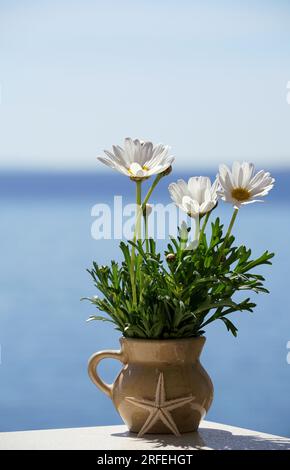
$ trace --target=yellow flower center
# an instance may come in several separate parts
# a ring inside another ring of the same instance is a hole
[[[141,181],[146,180],[151,176],[144,174],[141,176],[137,176],[136,174],[136,170],[134,171],[132,171],[131,164],[129,169],[128,167],[129,176],[130,174],[130,179],[133,181]],[[145,172],[146,172],[150,169],[145,165],[141,167],[139,164],[139,171],[140,169],[143,170]]]
[[[243,188],[234,188],[231,192],[232,197],[236,200],[239,201],[245,201],[249,199],[250,197],[250,193],[247,189]]]
[[[145,165],[140,168],[144,171],[148,171],[150,169]],[[132,168],[128,168],[129,173],[133,176],[134,176],[134,174],[131,169]]]

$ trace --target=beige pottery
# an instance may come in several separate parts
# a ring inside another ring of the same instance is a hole
[[[111,398],[116,408],[131,432],[142,434],[174,433],[178,434],[197,430],[200,422],[210,407],[213,399],[213,387],[210,377],[202,366],[199,359],[205,341],[205,337],[162,340],[120,338],[121,350],[117,351],[112,350],[97,352],[90,358],[88,369],[90,377],[96,386]],[[97,367],[100,361],[106,358],[117,359],[122,362],[123,366],[114,383],[109,385],[104,382],[98,374]]]

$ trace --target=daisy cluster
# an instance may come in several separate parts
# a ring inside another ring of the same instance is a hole
[[[268,172],[261,170],[256,173],[254,163],[235,161],[230,169],[226,164],[221,164],[215,181],[211,183],[210,178],[205,176],[193,176],[186,182],[182,179],[169,185],[169,191],[172,199],[176,205],[190,216],[194,218],[202,216],[209,212],[216,206],[219,199],[232,204],[237,209],[244,205],[256,202],[262,202],[260,198],[266,196],[273,187],[275,181]],[[123,147],[114,144],[111,151],[104,150],[105,157],[97,157],[101,162],[127,176],[134,181],[142,181],[154,175],[163,175],[171,169],[174,158],[170,153],[170,147],[162,144],[154,144],[149,141],[143,141],[136,139],[126,138]]]
[[[101,162],[129,178],[136,185],[136,216],[133,240],[119,243],[123,255],[121,264],[113,260],[107,267],[94,262],[89,272],[96,288],[102,297],[94,296],[88,299],[95,308],[106,315],[91,315],[89,320],[110,321],[125,337],[157,339],[190,338],[203,335],[206,327],[219,319],[233,335],[237,336],[237,328],[228,317],[232,313],[245,311],[252,312],[255,306],[250,297],[243,298],[243,292],[267,293],[262,275],[252,271],[260,266],[270,265],[274,254],[266,251],[253,259],[251,250],[244,245],[236,245],[232,229],[241,206],[261,200],[273,188],[274,180],[269,173],[263,170],[256,172],[253,163],[235,161],[231,167],[221,164],[214,182],[208,176],[192,176],[187,182],[181,179],[170,184],[168,189],[173,202],[194,221],[195,234],[189,239],[191,229],[184,221],[178,229],[178,236],[171,238],[164,253],[160,253],[154,239],[148,237],[148,217],[152,211],[149,199],[161,179],[170,173],[174,159],[168,146],[126,137],[123,147],[114,144],[112,151],[105,151],[105,156],[98,157]],[[218,217],[207,226],[210,217],[220,200],[230,203],[234,209],[227,229]],[[153,181],[146,194],[142,194],[143,182],[153,176]],[[236,298],[235,293],[241,294]]]

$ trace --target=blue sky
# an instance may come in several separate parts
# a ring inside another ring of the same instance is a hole
[[[0,78],[2,97],[0,108],[0,168],[88,170],[96,167],[96,156],[113,143],[121,143],[125,135],[171,144],[178,168],[215,167],[219,161],[230,162],[235,159],[253,160],[259,166],[290,166],[290,106],[286,100],[286,86],[290,78],[290,1],[222,1],[150,0],[144,1],[114,0],[92,1],[86,0],[30,1],[0,0]]]

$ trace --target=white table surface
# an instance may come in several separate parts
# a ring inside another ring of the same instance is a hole
[[[64,449],[93,450],[187,450],[203,449],[234,450],[238,449],[247,450],[290,450],[290,438],[286,438],[245,429],[206,421],[202,421],[199,432],[183,434],[180,438],[172,435],[149,435],[139,438],[134,434],[130,434],[125,426],[113,426],[43,430],[0,433],[0,450],[37,450],[41,449],[58,450]]]

